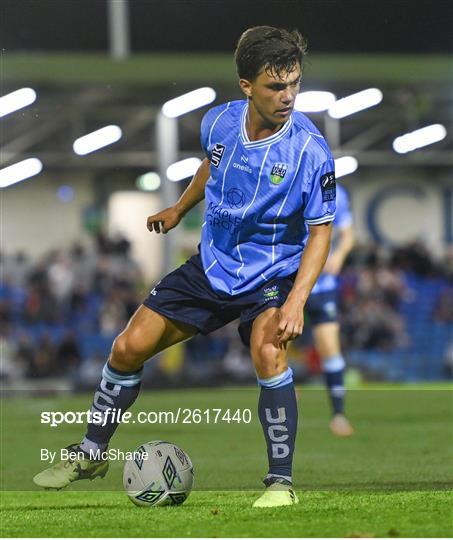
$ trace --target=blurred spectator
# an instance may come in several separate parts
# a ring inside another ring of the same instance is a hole
[[[74,286],[74,281],[75,277],[74,272],[74,268],[66,254],[60,251],[61,252],[55,252],[49,264],[47,273],[49,286],[53,293],[57,301],[61,304],[65,302],[69,297]]]
[[[371,298],[361,300],[358,304],[355,304],[352,310],[343,314],[342,321],[345,334],[349,337],[347,344],[347,348],[352,348],[378,350],[388,350],[405,344],[406,338],[403,320],[390,306],[381,301]]]
[[[437,299],[433,314],[434,318],[437,322],[446,323],[453,323],[453,286],[450,284],[441,289]]]
[[[11,332],[9,324],[2,324],[0,327],[0,349],[1,353],[0,372],[0,380],[11,380],[18,379],[22,373],[19,365],[15,360],[15,355],[14,344],[10,338],[10,332]]]
[[[47,282],[37,284],[33,284],[29,286],[24,307],[23,316],[24,320],[30,324],[41,322],[52,324],[58,322],[60,318],[60,312],[57,300],[53,293],[51,291]]]
[[[450,245],[447,249],[445,256],[442,262],[442,268],[445,276],[447,280],[451,283],[453,282],[453,246]]]
[[[101,308],[99,317],[100,321],[100,330],[102,334],[107,335],[115,334],[117,330],[124,327],[128,319],[126,307],[120,290],[113,287],[106,299],[105,299]]]
[[[22,374],[27,374],[31,372],[34,360],[35,350],[31,338],[24,332],[19,335],[16,343],[15,358],[15,362],[19,367]]]
[[[404,274],[399,267],[394,267],[383,252],[374,246],[368,247],[360,244],[354,251],[347,264],[341,277],[340,298],[341,324],[345,348],[367,349],[383,351],[405,345],[408,341],[403,318],[398,312],[399,304],[409,293],[405,283]]]
[[[76,243],[70,247],[69,252],[70,263],[73,270],[73,283],[75,289],[82,289],[91,288],[95,265],[96,264],[97,252],[87,249],[79,243]]]
[[[429,277],[439,272],[436,266],[430,255],[429,251],[422,243],[417,241],[398,248],[394,252],[391,261],[391,265],[395,268],[408,272],[412,272],[420,276]]]
[[[67,332],[59,344],[56,351],[55,358],[55,375],[61,375],[66,373],[75,371],[79,366],[82,360],[81,355],[76,336],[75,336],[74,332]]]
[[[443,360],[444,368],[447,378],[452,379],[453,379],[453,339],[449,344],[446,350],[444,359]]]
[[[49,335],[45,334],[40,339],[38,343],[30,365],[28,367],[27,376],[31,378],[39,378],[56,376],[57,374],[55,368],[55,353],[56,355],[55,347]]]
[[[24,287],[26,282],[27,277],[30,270],[30,263],[28,258],[24,252],[20,251],[11,257],[7,257],[0,255],[0,263],[2,280],[13,287]]]

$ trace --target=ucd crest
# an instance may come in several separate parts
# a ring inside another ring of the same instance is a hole
[[[283,181],[287,171],[288,165],[284,163],[275,163],[272,168],[270,179],[271,183],[275,185],[278,185]]]

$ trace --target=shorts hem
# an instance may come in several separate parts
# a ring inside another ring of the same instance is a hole
[[[257,310],[257,312],[250,316],[244,319],[240,319],[240,325],[243,324],[247,323],[254,320],[262,313],[268,309],[273,308],[280,308],[283,304],[284,302],[281,303],[269,302],[261,309]]]
[[[146,301],[141,304],[149,309],[154,311],[159,314],[162,315],[171,320],[184,323],[194,327],[201,333],[205,336],[205,330],[188,318],[179,316],[175,316],[174,314],[152,304],[148,304]]]

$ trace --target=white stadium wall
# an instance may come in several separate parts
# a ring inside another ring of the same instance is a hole
[[[20,183],[1,190],[1,227],[2,231],[1,244],[1,250],[9,255],[22,250],[34,259],[51,250],[68,246],[75,241],[88,240],[89,236],[83,229],[82,218],[83,210],[93,203],[93,195],[92,182],[90,176],[73,174],[69,177],[52,174],[42,174]],[[70,185],[74,190],[74,198],[68,202],[61,201],[57,195],[58,188],[64,185]]]
[[[376,243],[390,246],[417,240],[424,242],[435,256],[442,256],[447,246],[453,239],[452,221],[453,211],[453,183],[448,183],[448,178],[428,178],[419,173],[405,176],[397,175],[387,172],[379,176],[373,175],[364,177],[358,172],[352,176],[339,179],[348,190],[351,198],[355,230],[358,240],[364,242],[372,241]]]
[[[108,233],[114,236],[119,232],[132,243],[132,257],[139,265],[146,279],[152,281],[160,277],[163,270],[163,244],[165,236],[149,232],[146,227],[146,218],[162,209],[159,195],[134,191],[117,191],[110,196],[108,204]]]

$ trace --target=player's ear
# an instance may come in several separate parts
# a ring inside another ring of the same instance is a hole
[[[239,85],[241,89],[244,93],[247,98],[251,98],[252,96],[252,86],[251,82],[245,79],[240,79],[239,81]]]

